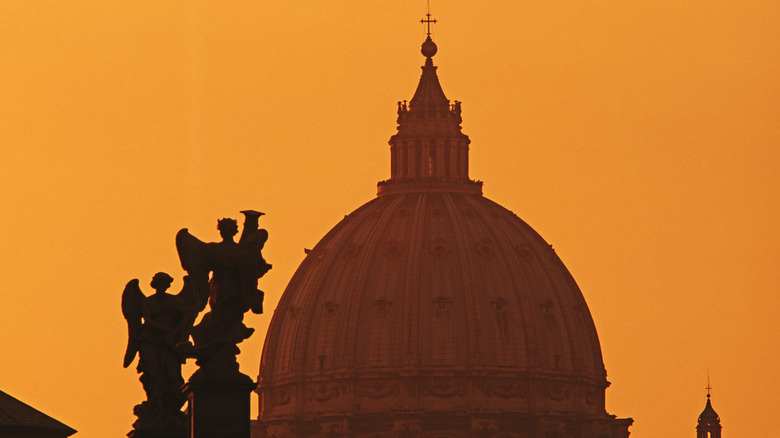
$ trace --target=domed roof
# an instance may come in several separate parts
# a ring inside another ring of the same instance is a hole
[[[450,104],[441,89],[431,55],[427,57],[420,83],[408,108],[405,101],[398,105],[398,133],[391,138],[391,178],[378,184],[378,196],[343,218],[308,254],[286,288],[272,318],[263,351],[258,388],[261,397],[260,418],[267,425],[280,425],[303,419],[346,418],[372,417],[371,423],[391,422],[404,431],[403,415],[422,412],[433,416],[426,429],[457,422],[456,416],[443,421],[445,413],[504,413],[516,420],[548,411],[606,422],[604,428],[626,430],[631,420],[615,420],[604,411],[604,390],[608,385],[595,326],[579,287],[549,244],[515,214],[481,195],[482,183],[468,179],[468,137],[461,132],[461,103]]]
[[[712,406],[710,398],[710,394],[708,392],[707,397],[707,401],[704,409],[700,415],[698,419],[698,427],[716,426],[720,426],[720,420],[718,415]]]
[[[308,255],[288,285],[274,315],[265,345],[261,374],[262,386],[340,379],[345,376],[364,379],[367,385],[379,378],[411,374],[454,377],[491,376],[523,377],[523,381],[491,389],[497,393],[529,391],[527,379],[534,375],[550,381],[550,398],[578,398],[582,405],[568,408],[587,411],[586,395],[595,408],[597,394],[553,394],[557,387],[552,383],[573,379],[602,391],[606,384],[599,342],[588,308],[578,287],[550,245],[513,213],[478,194],[440,192],[417,192],[380,196],[348,215],[325,236]],[[453,383],[449,390],[463,392],[466,388]],[[452,405],[468,406],[466,399]]]

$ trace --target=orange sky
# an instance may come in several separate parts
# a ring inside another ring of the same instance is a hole
[[[395,131],[395,101],[411,98],[420,73],[424,1],[123,1],[0,1],[0,199],[5,207],[0,220],[1,335],[0,388],[79,430],[78,438],[124,436],[133,423],[132,407],[144,397],[134,369],[121,368],[127,330],[118,305],[124,283],[138,276],[145,288],[153,273],[163,270],[181,278],[173,237],[182,226],[204,240],[217,240],[216,219],[250,208],[268,213],[261,222],[272,234],[263,254],[275,267],[261,282],[270,311],[303,256],[341,217],[375,196],[375,182],[389,177],[388,139]],[[583,290],[599,331],[611,388],[607,392],[608,412],[635,418],[632,437],[691,437],[704,401],[707,372],[711,374],[714,406],[722,418],[725,438],[773,434],[780,404],[773,386],[780,361],[779,233],[776,219],[780,209],[780,3],[776,1],[660,0],[650,1],[543,1],[433,2],[439,73],[447,98],[463,101],[464,132],[471,137],[471,177],[485,181],[484,194],[518,214],[552,244]],[[242,345],[241,371],[255,377],[269,314],[247,318],[259,333]]]

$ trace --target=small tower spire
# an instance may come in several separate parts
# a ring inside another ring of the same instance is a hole
[[[718,414],[714,410],[711,404],[711,388],[709,374],[706,388],[707,392],[707,399],[705,407],[698,419],[697,430],[697,438],[721,438],[721,430],[722,428]]]

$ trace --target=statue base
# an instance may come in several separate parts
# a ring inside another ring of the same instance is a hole
[[[207,382],[199,381],[186,383],[182,390],[188,401],[188,410],[190,427],[188,438],[250,438],[250,396],[257,386],[247,375],[245,381],[235,382]]]
[[[133,430],[126,435],[130,438],[187,438],[187,431],[155,431],[137,430]]]

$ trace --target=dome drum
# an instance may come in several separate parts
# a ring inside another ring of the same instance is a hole
[[[596,382],[583,382],[574,377],[556,376],[542,377],[530,374],[522,376],[473,375],[454,375],[431,374],[415,376],[390,376],[379,378],[322,377],[301,382],[270,384],[262,382],[258,388],[263,412],[263,418],[267,421],[301,416],[312,411],[335,415],[351,412],[358,406],[361,415],[380,414],[402,406],[406,409],[421,409],[478,413],[484,411],[511,412],[515,411],[536,412],[577,412],[583,415],[598,415],[604,412],[603,384]]]

